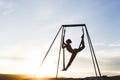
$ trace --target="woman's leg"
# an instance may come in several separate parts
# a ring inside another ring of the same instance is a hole
[[[77,50],[79,52],[85,48],[84,39],[82,39],[81,44]]]
[[[78,53],[73,53],[71,56],[71,57],[65,69],[66,71],[70,65],[71,65],[77,54]]]

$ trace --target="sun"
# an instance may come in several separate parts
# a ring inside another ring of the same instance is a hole
[[[29,56],[28,60],[24,62],[24,69],[21,70],[24,70],[23,73],[26,74],[37,77],[55,77],[56,69],[56,65],[54,61],[53,57],[51,57],[47,60],[44,62],[44,64],[40,66],[41,60],[42,62],[43,57],[40,57],[40,55],[29,55]]]
[[[48,63],[42,66],[40,66],[39,70],[37,71],[37,73],[36,73],[36,77],[55,77],[56,67],[54,66],[54,64],[52,64],[51,65]],[[51,66],[52,65],[52,66]]]

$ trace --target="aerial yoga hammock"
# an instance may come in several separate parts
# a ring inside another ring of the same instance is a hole
[[[66,48],[68,52],[72,53],[71,57],[66,67],[65,68],[64,66],[62,71],[66,71],[71,64],[75,58],[78,52],[79,52],[85,48],[84,39],[84,31],[82,27],[83,35],[81,37],[82,39],[80,43],[79,48],[75,48],[73,49],[70,44],[71,43],[72,43],[71,39],[67,39],[65,44],[64,39],[64,35],[63,38],[63,42],[62,47],[63,49]]]

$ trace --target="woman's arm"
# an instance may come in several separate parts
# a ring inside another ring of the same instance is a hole
[[[66,46],[66,45],[63,41],[62,48],[65,48]]]

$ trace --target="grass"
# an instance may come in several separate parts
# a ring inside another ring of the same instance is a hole
[[[37,79],[33,78],[29,78],[27,75],[19,74],[0,74],[0,80],[120,80],[120,75],[118,76],[113,76],[109,77],[105,76],[102,77],[97,79],[94,77],[78,78],[61,78],[57,79],[53,78],[41,78]]]
[[[0,80],[22,80],[28,77],[26,76],[28,75],[17,74],[0,74]]]

